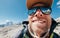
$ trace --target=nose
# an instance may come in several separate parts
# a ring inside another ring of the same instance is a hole
[[[43,16],[43,14],[41,10],[39,9],[38,9],[35,14],[34,16],[41,17]]]

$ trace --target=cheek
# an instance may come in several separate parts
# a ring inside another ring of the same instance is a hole
[[[47,17],[47,24],[49,29],[51,26],[51,22],[52,24],[51,20],[52,22],[51,17],[52,16]]]

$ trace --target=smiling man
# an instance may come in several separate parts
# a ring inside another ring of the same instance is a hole
[[[50,14],[52,13],[52,9],[51,9],[52,3],[53,3],[53,0],[28,0],[26,1],[27,9],[28,9],[28,14],[29,16],[28,17],[29,24],[22,30],[22,33],[19,36],[18,38],[60,38],[57,34],[53,32],[54,28],[56,27],[57,23],[52,19]],[[27,28],[26,27],[27,27]],[[25,28],[26,28],[26,29]]]

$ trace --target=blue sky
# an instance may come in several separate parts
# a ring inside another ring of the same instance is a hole
[[[27,19],[28,16],[27,11],[26,4],[26,0],[0,0],[0,24],[5,23],[7,21],[11,21],[16,22],[14,23],[20,22]],[[60,17],[60,0],[54,0],[54,2],[52,6],[52,15],[51,13],[52,18],[55,18],[53,19]]]

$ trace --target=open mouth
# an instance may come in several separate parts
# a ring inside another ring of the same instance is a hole
[[[40,23],[46,23],[46,21],[37,21]]]
[[[46,20],[34,20],[31,22],[36,22],[44,24],[42,23],[46,23]]]
[[[32,22],[33,22],[37,21],[41,23],[45,23],[46,21],[46,19],[33,19]]]
[[[33,20],[32,23],[32,25],[37,27],[39,29],[44,29],[46,27],[47,23],[47,21],[45,20]]]

